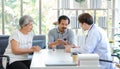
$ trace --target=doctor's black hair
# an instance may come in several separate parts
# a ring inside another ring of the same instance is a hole
[[[83,24],[84,23],[89,24],[87,25],[92,25],[93,23],[93,17],[88,13],[83,13],[79,15],[78,18],[79,23]]]
[[[60,24],[61,20],[68,20],[68,24],[70,24],[70,20],[69,17],[68,17],[65,15],[61,15],[58,19],[58,24]]]

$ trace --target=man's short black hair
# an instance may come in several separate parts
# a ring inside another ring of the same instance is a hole
[[[61,20],[68,20],[68,24],[70,24],[70,20],[69,17],[68,17],[65,15],[61,15],[58,19],[58,24],[60,24]]]

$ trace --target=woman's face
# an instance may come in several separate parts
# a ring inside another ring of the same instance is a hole
[[[28,32],[32,31],[33,27],[33,22],[29,22],[28,24],[23,27],[27,32]]]

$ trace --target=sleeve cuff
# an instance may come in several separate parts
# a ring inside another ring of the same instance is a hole
[[[71,53],[76,52],[80,53],[81,52],[79,48],[71,48]]]
[[[71,53],[76,52],[75,48],[71,48]]]

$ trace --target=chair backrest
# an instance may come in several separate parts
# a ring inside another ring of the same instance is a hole
[[[9,36],[7,35],[1,35],[0,38],[0,55],[3,55],[8,44],[8,42]]]
[[[9,36],[7,35],[0,35],[0,55],[3,55],[8,44]],[[0,57],[0,68],[2,69],[3,68],[2,65],[2,57]]]
[[[33,39],[33,46],[39,45],[42,49],[45,49],[46,47],[46,36],[44,35],[35,35]]]

